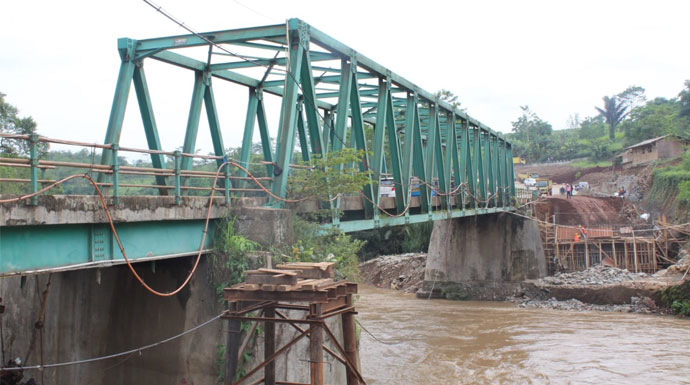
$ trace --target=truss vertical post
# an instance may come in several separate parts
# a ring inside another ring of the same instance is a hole
[[[203,79],[203,73],[200,71],[195,71],[195,78],[191,102],[185,136],[183,148],[182,152],[188,154],[194,154],[195,150],[202,103],[205,89],[205,85]],[[190,170],[193,164],[193,158],[188,156],[182,157],[181,166],[182,170]]]
[[[451,147],[450,157],[452,158],[452,166],[454,170],[454,181],[455,181],[453,189],[457,189],[460,193],[455,195],[454,199],[456,207],[464,209],[464,187],[457,187],[465,181],[464,172],[460,165],[460,155],[458,149],[457,119],[453,112],[451,123],[451,133],[447,140],[447,146],[450,145]],[[450,164],[448,168],[450,171]]]
[[[259,102],[256,88],[249,88],[248,103],[244,128],[242,145],[240,155],[240,165],[248,170],[250,166],[249,164],[252,150],[252,144],[254,129],[256,121],[258,106]],[[247,177],[247,174],[243,171],[239,171],[238,175],[242,177]],[[246,183],[241,183],[241,185],[246,185]]]
[[[383,172],[384,153],[385,153],[384,147],[385,135],[386,131],[385,127],[386,123],[386,113],[388,104],[387,97],[389,86],[381,76],[378,83],[379,89],[378,100],[376,114],[376,122],[374,128],[374,132],[373,145],[374,149],[372,168],[376,182],[374,186],[374,191],[376,199],[376,203],[380,204],[380,191],[381,176]]]
[[[386,109],[386,130],[388,135],[388,139],[391,167],[395,183],[400,186],[404,183],[401,164],[401,152],[399,138],[394,117],[392,96],[390,90],[390,81],[387,81],[388,92],[387,101],[388,106]],[[405,209],[406,205],[406,197],[401,189],[396,189],[396,206],[399,213]]]
[[[427,191],[427,196],[429,207],[429,212],[433,211],[433,202],[435,155],[435,143],[438,130],[437,131],[438,124],[437,101],[433,102],[429,101],[429,123],[427,128],[427,132],[425,149],[426,163],[425,162],[426,170],[426,183],[425,187]]]
[[[437,119],[435,141],[434,140],[435,152],[435,160],[439,183],[438,190],[443,193],[447,194],[449,190],[447,184],[450,179],[450,175],[447,175],[446,172],[450,173],[450,168],[445,166],[444,157],[441,141],[441,130],[440,117]],[[439,201],[446,210],[450,209],[450,203],[448,195],[439,196]],[[451,122],[446,122],[449,127]],[[445,157],[449,157],[448,151]]]
[[[508,175],[508,182],[510,185],[510,194],[511,202],[513,201],[512,200],[515,196],[515,170],[513,166],[513,146],[509,144],[508,147],[508,158],[505,162],[510,162],[510,167],[507,169],[509,170]]]
[[[133,75],[133,82],[139,106],[141,116],[149,149],[151,150],[160,151],[162,150],[154,114],[142,61],[137,63]],[[150,157],[154,168],[165,169],[165,160],[162,154],[151,153]],[[156,185],[166,186],[166,180],[164,175],[155,175]],[[159,195],[168,195],[168,190],[164,188],[159,188]]]
[[[405,128],[404,147],[403,151],[402,184],[404,202],[406,206],[409,204],[411,184],[411,178],[413,170],[413,156],[414,146],[415,126],[418,125],[417,104],[417,97],[415,93],[408,93],[407,98],[406,117]]]
[[[288,23],[289,45],[290,49],[289,56],[290,67],[285,78],[284,92],[281,107],[281,116],[276,154],[277,166],[274,166],[274,178],[271,192],[278,197],[285,197],[286,192],[292,154],[294,149],[295,131],[297,120],[298,87],[297,78],[300,74],[302,63],[302,52],[305,48],[304,44],[308,44],[308,34],[305,30],[306,26],[295,19],[290,19]],[[272,197],[268,204],[279,207],[285,204]]]
[[[320,118],[318,110],[310,57],[309,53],[306,50],[303,54],[300,80],[302,87],[302,91],[304,102],[304,109],[311,147],[312,154],[317,154],[324,159],[327,152],[325,141],[326,135],[322,135]],[[326,132],[326,123],[324,120],[324,132]]]
[[[302,112],[303,108],[303,104],[301,101],[298,105],[297,122],[298,135],[300,143],[301,152],[302,158],[304,162],[309,162],[311,159],[307,135],[306,132],[305,125]]]
[[[352,77],[352,83],[350,95],[350,105],[352,126],[351,135],[351,140],[353,144],[353,148],[364,151],[362,157],[359,163],[360,172],[368,172],[370,167],[364,130],[364,123],[361,108],[357,74],[356,57],[350,60],[353,64],[351,68],[353,72]],[[371,202],[376,202],[370,174],[369,179],[369,183],[364,186],[362,192],[366,198],[363,203],[366,218],[371,218],[374,214],[375,207]]]
[[[121,64],[107,128],[104,144],[108,144],[119,143],[129,91],[131,86],[135,65],[133,60],[135,48],[137,41],[130,39],[122,38],[118,40],[118,49],[121,59]],[[101,165],[110,165],[112,161],[112,152],[108,149],[104,149],[101,158]],[[98,181],[102,181],[106,174],[99,174]]]
[[[207,71],[204,75],[205,87],[204,100],[211,137],[215,155],[221,158],[225,156],[225,151],[215,100],[210,74]],[[223,163],[223,159],[217,159],[216,162],[217,167],[220,167]]]
[[[274,158],[271,140],[269,134],[267,121],[266,117],[262,89],[257,89],[256,94],[258,100],[257,109],[257,120],[260,133],[264,161],[268,163],[266,167],[268,177],[273,176],[273,162]],[[250,157],[246,160],[249,161]]]
[[[426,183],[427,179],[425,165],[424,153],[424,148],[422,141],[421,129],[419,120],[418,118],[414,120],[413,137],[413,141],[412,162],[415,176],[420,180],[419,184],[421,207],[423,213],[428,213],[432,210],[429,204],[428,187],[421,184]],[[418,105],[416,105],[416,114],[419,118],[419,112]]]
[[[488,170],[488,184],[487,205],[492,208],[495,204],[496,200],[495,192],[496,194],[494,175],[495,177],[494,166],[494,160],[495,156],[494,149],[494,144],[493,135],[487,132],[486,135],[485,154],[486,162]]]

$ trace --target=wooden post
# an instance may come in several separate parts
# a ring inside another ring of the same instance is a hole
[[[624,251],[625,269],[628,270],[629,270],[628,253],[628,244],[627,240],[624,239]]]
[[[341,315],[344,345],[344,349],[348,359],[353,363],[358,370],[360,370],[359,365],[356,336],[355,319],[355,312],[346,312]],[[351,371],[348,367],[347,370],[346,376],[347,380],[347,385],[359,385],[360,383],[356,374]],[[353,306],[353,301],[352,294],[347,294],[346,303],[348,307]]]
[[[241,324],[240,320],[234,319],[228,319],[228,330],[226,338],[226,356],[227,354],[226,372],[224,380],[224,385],[229,385],[233,383],[236,376],[239,359],[239,348],[241,333]],[[238,310],[239,302],[232,302],[230,305],[230,310],[234,311]]]
[[[656,241],[652,241],[652,255],[653,253],[652,261],[652,265],[653,269],[652,273],[655,273],[657,270],[657,265],[656,246]]]
[[[632,231],[633,239],[633,248],[634,262],[635,272],[638,273],[638,264],[637,245],[636,238],[634,230]]]
[[[584,237],[585,255],[586,268],[589,268],[590,266],[590,258],[589,253],[588,242],[586,237]]]
[[[614,260],[614,266],[618,268],[619,267],[617,254],[616,251],[615,240],[612,240],[612,248]]]
[[[264,321],[264,359],[267,360],[275,353],[275,322],[268,321]],[[272,361],[265,366],[264,371],[264,385],[276,385],[275,370],[275,361]],[[275,308],[271,306],[266,306],[264,309],[264,316],[267,318],[275,318]]]
[[[310,363],[311,385],[324,385],[323,349],[324,336],[323,335],[323,327],[317,323],[311,325],[312,328],[310,342]],[[320,319],[322,314],[322,304],[310,304],[310,319]]]

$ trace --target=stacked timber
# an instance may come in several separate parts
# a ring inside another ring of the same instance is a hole
[[[260,268],[260,269],[247,271],[245,282],[234,285],[225,291],[229,293],[248,292],[280,292],[284,293],[303,292],[317,292],[328,293],[328,297],[338,297],[344,294],[356,291],[356,285],[345,281],[334,281],[334,263],[330,262],[312,263],[296,262],[277,265],[275,269]]]

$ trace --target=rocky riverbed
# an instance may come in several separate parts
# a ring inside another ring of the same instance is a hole
[[[523,308],[546,308],[576,311],[604,311],[666,314],[668,310],[663,305],[660,298],[660,291],[668,287],[679,284],[685,280],[690,279],[685,273],[690,269],[690,257],[683,251],[680,261],[670,267],[655,274],[638,273],[603,265],[597,265],[583,271],[562,273],[535,280],[524,281],[510,301]],[[360,264],[360,275],[363,282],[379,287],[413,293],[417,292],[422,287],[426,262],[426,253],[411,253],[409,254],[382,256]]]

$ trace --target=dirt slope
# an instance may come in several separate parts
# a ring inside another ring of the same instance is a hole
[[[551,222],[554,214],[556,217],[556,223],[563,225],[568,225],[575,226],[579,225],[588,226],[596,226],[610,224],[633,224],[639,217],[634,207],[626,200],[613,197],[594,197],[578,195],[570,199],[566,199],[565,197],[555,196],[544,198],[538,202],[535,206],[537,217],[541,219],[547,219]]]

